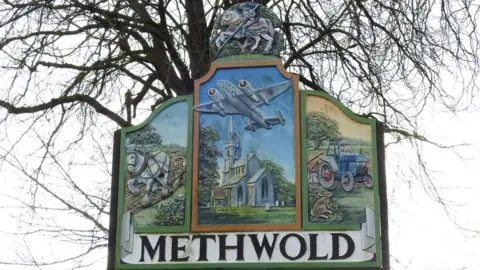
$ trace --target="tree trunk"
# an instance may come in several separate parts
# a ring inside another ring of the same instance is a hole
[[[209,43],[209,37],[207,34],[207,24],[204,9],[204,5],[202,0],[186,0],[185,5],[188,21],[187,25],[188,25],[189,32],[187,44],[188,52],[190,60],[191,73],[192,79],[197,79],[203,76],[208,70],[210,66],[210,59],[211,57]],[[193,80],[191,85],[193,86]],[[191,87],[193,93],[193,87],[192,88]]]

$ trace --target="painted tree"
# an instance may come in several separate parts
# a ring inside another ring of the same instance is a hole
[[[175,195],[170,198],[164,203],[159,204],[156,212],[154,218],[153,224],[159,226],[180,226],[184,224],[185,202],[184,198],[177,195]]]
[[[216,144],[220,139],[216,129],[210,126],[208,127],[201,127],[199,135],[199,143],[198,180],[199,184],[198,191],[198,203],[203,206],[210,202],[211,196],[212,188],[219,186],[219,182],[220,176],[218,171],[220,166],[217,163],[217,158],[222,156],[222,153]]]
[[[151,149],[160,147],[162,143],[162,138],[157,129],[154,126],[148,125],[133,133],[128,135],[126,143],[127,148],[134,148],[147,151]]]
[[[342,136],[340,132],[338,122],[335,120],[322,113],[316,112],[309,112],[307,115],[307,123],[306,127],[307,139],[314,142],[314,148],[318,149],[324,141],[329,140],[336,141],[341,140]]]
[[[261,161],[261,167],[266,168],[267,171],[271,173],[273,177],[275,177],[274,191],[275,195],[275,200],[283,201],[290,206],[294,206],[296,201],[295,202],[296,195],[295,190],[295,186],[292,182],[288,181],[285,177],[285,170],[279,165],[274,161],[266,159]]]
[[[103,253],[107,243],[110,192],[111,145],[113,130],[137,123],[153,108],[176,95],[192,94],[194,81],[206,73],[213,58],[208,44],[215,20],[223,10],[238,1],[228,0],[139,0],[116,1],[109,0],[23,1],[4,0],[0,5],[0,109],[0,155],[2,175],[10,180],[0,202],[9,206],[15,205],[18,226],[10,230],[23,235],[25,243],[19,250],[30,250],[18,259],[2,256],[3,263],[33,266],[67,262],[68,267],[81,266],[96,261],[95,252]],[[419,151],[415,158],[423,175],[428,172],[421,149],[422,143],[434,144],[443,148],[451,147],[430,140],[417,124],[428,104],[454,112],[468,108],[478,91],[475,83],[480,67],[477,21],[480,15],[472,1],[462,0],[421,0],[403,1],[383,0],[279,1],[263,0],[283,21],[281,31],[287,48],[283,58],[284,67],[300,77],[301,87],[330,93],[358,113],[374,117],[384,122],[391,142],[409,143]],[[27,244],[38,242],[38,237],[61,241],[72,253],[54,259],[41,253],[45,248],[34,251]],[[418,176],[403,179],[417,178],[437,201],[443,202],[433,180]],[[458,82],[455,87],[442,81],[452,81],[456,73]]]

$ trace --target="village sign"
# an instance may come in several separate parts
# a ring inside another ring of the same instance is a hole
[[[115,135],[109,269],[192,269],[237,268],[265,269],[269,268],[360,269],[388,269],[388,253],[382,124],[373,119],[360,117],[324,92],[299,90],[299,76],[286,72],[279,57],[284,43],[277,29],[281,22],[269,9],[254,3],[240,3],[226,10],[217,20],[211,44],[216,60],[207,74],[196,81],[194,95],[177,97],[164,102],[140,125],[119,130]]]

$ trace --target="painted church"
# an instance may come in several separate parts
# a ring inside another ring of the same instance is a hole
[[[261,207],[267,204],[273,207],[275,199],[274,188],[275,178],[271,173],[261,166],[260,160],[254,151],[242,156],[241,153],[240,141],[233,122],[232,118],[230,118],[228,137],[225,144],[224,155],[224,160],[223,177],[221,187],[212,188],[212,200],[211,204],[214,206],[256,206]]]

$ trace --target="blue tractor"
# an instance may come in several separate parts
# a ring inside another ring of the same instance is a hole
[[[340,180],[343,189],[348,192],[354,191],[356,183],[363,183],[368,188],[373,188],[373,180],[372,176],[369,172],[367,166],[368,158],[361,153],[355,153],[350,144],[339,142],[329,142],[326,155],[319,159],[317,169],[317,178],[321,186],[329,190],[334,190],[336,187],[336,180]]]

